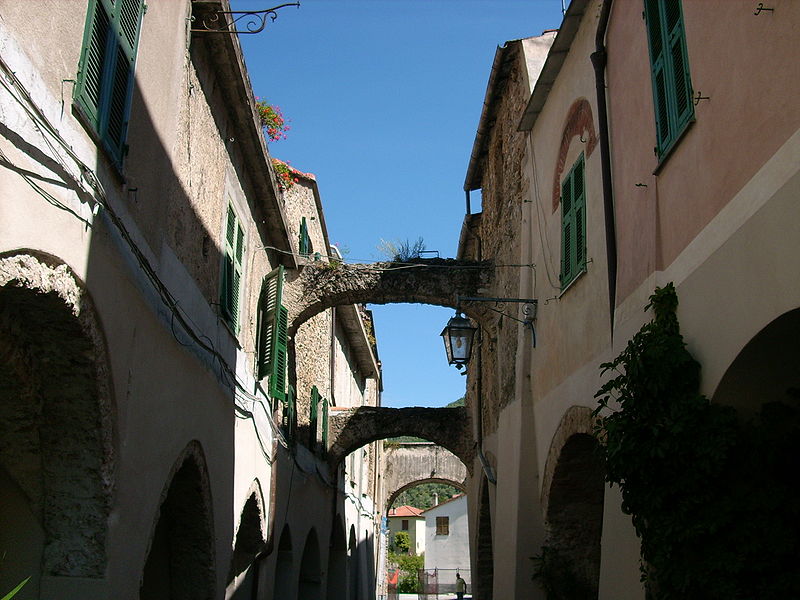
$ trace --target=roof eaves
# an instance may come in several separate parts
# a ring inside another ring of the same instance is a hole
[[[541,72],[537,80],[530,98],[517,129],[523,133],[531,130],[543,108],[568,54],[586,10],[588,0],[572,0],[569,5]]]
[[[278,189],[277,180],[271,167],[271,158],[255,113],[255,101],[241,46],[238,36],[229,34],[195,32],[192,36],[202,40],[208,47],[207,57],[217,69],[221,83],[229,88],[228,98],[235,133],[234,138],[242,150],[242,155],[254,187],[254,195],[261,200],[261,207],[265,214],[265,233],[270,244],[279,250],[279,260],[286,266],[297,269],[297,260],[292,252],[288,227]],[[192,11],[230,11],[230,0],[196,0],[192,2]]]
[[[516,54],[510,50],[518,47],[520,40],[511,40],[497,47],[488,82],[483,105],[474,141],[464,184],[464,190],[468,192],[480,188],[483,169],[483,162],[488,151],[489,135],[494,125],[498,105],[510,67],[511,60]]]

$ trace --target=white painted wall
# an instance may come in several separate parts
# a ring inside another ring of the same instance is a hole
[[[461,569],[468,571],[470,567],[469,542],[467,510],[467,495],[462,495],[457,498],[441,504],[424,512],[425,522],[425,569]],[[436,535],[436,517],[449,517],[449,535]]]

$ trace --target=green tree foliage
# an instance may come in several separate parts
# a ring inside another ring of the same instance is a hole
[[[419,590],[419,580],[418,571],[424,568],[424,555],[417,556],[413,555],[397,554],[390,551],[388,555],[388,560],[389,564],[394,566],[400,571],[398,579],[398,584],[397,591],[400,593],[417,593]]]
[[[463,396],[458,399],[446,405],[446,408],[457,407],[466,405],[465,404],[465,396]]]
[[[399,531],[394,534],[393,546],[395,551],[401,554],[409,554],[411,546],[410,536],[408,532],[404,531]]]
[[[458,489],[450,485],[439,483],[424,483],[413,487],[399,494],[393,503],[392,508],[406,505],[425,510],[434,506],[434,494],[438,494],[439,503],[449,499],[453,496],[462,492]]]
[[[653,600],[781,600],[800,597],[800,584],[796,564],[800,551],[800,477],[800,407],[795,399],[779,404],[765,404],[756,420],[744,423],[733,408],[715,404],[699,393],[700,366],[685,347],[676,314],[679,299],[672,284],[656,289],[645,310],[652,309],[655,317],[638,332],[614,361],[602,365],[602,372],[616,374],[598,391],[598,436],[605,461],[607,481],[621,486],[624,513],[630,514],[641,541],[642,571]]]

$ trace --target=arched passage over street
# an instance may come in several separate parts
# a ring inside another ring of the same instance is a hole
[[[415,442],[388,446],[385,452],[385,460],[384,483],[388,499],[387,507],[391,506],[399,494],[408,489],[422,483],[445,483],[464,491],[467,469],[460,459],[447,449],[429,442]]]
[[[306,265],[296,279],[287,283],[284,289],[284,296],[289,311],[290,335],[306,320],[326,309],[337,305],[367,303],[376,304],[399,303],[416,303],[455,307],[456,295],[477,296],[479,289],[486,286],[493,272],[492,264],[460,261],[449,259],[418,259],[413,266],[388,263],[356,264],[336,264],[324,263]],[[472,308],[469,316],[480,315],[479,309]]]
[[[408,435],[423,438],[445,448],[458,457],[468,470],[472,467],[474,455],[474,447],[470,433],[468,414],[465,407],[437,408],[424,408],[420,407],[396,408],[362,406],[357,408],[335,411],[329,419],[329,462],[334,467],[349,453],[366,444],[381,439]]]

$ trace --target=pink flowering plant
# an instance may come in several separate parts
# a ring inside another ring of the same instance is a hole
[[[299,182],[298,174],[300,174],[287,163],[276,158],[272,158],[272,162],[274,170],[277,176],[278,185],[282,192],[291,189],[295,183]]]
[[[290,130],[289,126],[279,107],[271,104],[267,101],[256,97],[256,107],[263,130],[270,141],[277,141],[282,139],[286,139],[286,132]]]

